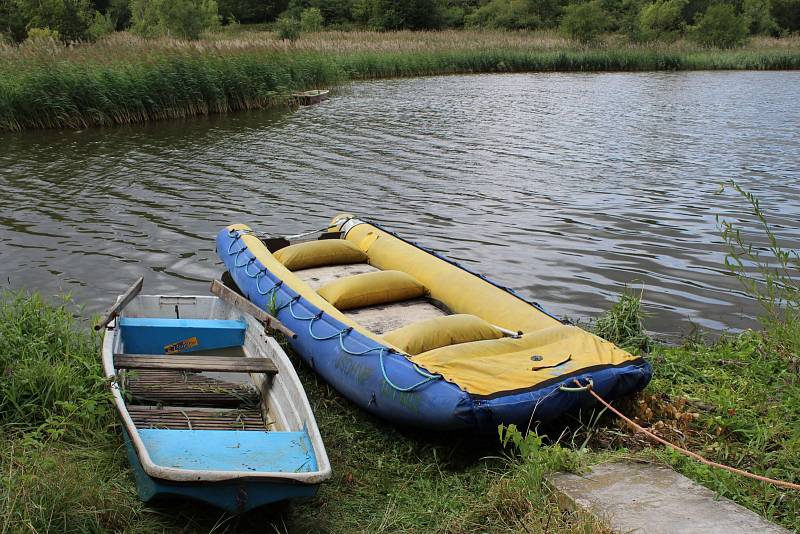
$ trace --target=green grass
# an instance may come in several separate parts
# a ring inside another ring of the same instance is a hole
[[[800,69],[800,40],[755,38],[747,47],[733,50],[710,49],[687,43],[636,45],[614,36],[597,45],[580,45],[548,32],[327,32],[305,35],[295,42],[278,41],[270,31],[209,34],[202,42],[188,42],[171,39],[145,40],[121,33],[95,44],[84,44],[66,48],[54,43],[43,42],[0,47],[0,129],[15,130],[30,128],[82,128],[88,126],[122,124],[282,105],[293,91],[338,85],[351,80],[460,73],[555,71],[632,71],[722,69]]]
[[[2,362],[0,448],[0,532],[234,532],[377,532],[604,532],[588,518],[559,511],[545,479],[550,471],[577,470],[592,462],[634,456],[667,463],[722,494],[787,527],[800,529],[800,496],[696,464],[659,448],[651,448],[606,414],[590,413],[524,437],[510,429],[504,433],[506,448],[495,436],[480,440],[395,429],[355,408],[296,358],[296,364],[318,420],[335,472],[314,500],[261,509],[238,520],[192,504],[144,506],[138,499],[120,436],[100,372],[97,338],[73,317],[70,305],[48,305],[35,295],[5,293],[0,308],[0,354],[6,355]],[[677,347],[654,346],[651,357],[657,376],[646,392],[622,403],[623,409],[661,434],[715,460],[787,480],[800,481],[800,358],[769,332],[749,332],[708,344],[695,339]],[[554,444],[544,434],[561,438]],[[614,309],[629,311],[630,303]]]
[[[712,460],[769,477],[800,483],[800,360],[797,353],[786,351],[781,339],[772,333],[747,332],[709,345],[694,341],[672,348],[661,347],[653,354],[653,363],[658,372],[649,390],[650,402],[667,426],[662,434],[678,429],[683,435],[682,444]],[[708,487],[793,530],[800,530],[800,494],[704,466],[667,451],[659,451],[657,456]],[[671,437],[680,439],[676,432]]]
[[[486,532],[603,531],[588,518],[558,511],[543,478],[551,470],[575,465],[569,451],[549,447],[536,452],[544,461],[519,463],[492,436],[486,440],[402,431],[363,413],[321,381],[308,367],[296,361],[323,435],[335,474],[314,500],[260,509],[238,520],[191,503],[148,505],[140,504],[100,369],[98,339],[74,318],[68,304],[48,305],[37,295],[5,292],[0,299],[0,351],[4,376],[0,388],[3,416],[0,425],[0,534],[22,532],[94,533],[107,531],[144,533],[157,532]],[[6,410],[17,403],[22,409]]]

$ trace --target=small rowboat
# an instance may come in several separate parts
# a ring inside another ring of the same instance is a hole
[[[314,240],[295,240],[317,232],[281,238],[265,236],[242,224],[229,226],[218,233],[217,251],[241,292],[261,309],[273,309],[280,320],[298,334],[290,342],[296,352],[341,393],[367,411],[403,425],[439,430],[470,430],[494,433],[499,425],[514,424],[525,429],[535,422],[556,419],[566,412],[593,405],[590,388],[609,401],[642,389],[652,377],[649,362],[550,314],[539,305],[437,253],[421,247],[377,225],[349,215],[340,215]]]
[[[249,309],[245,300],[215,281],[211,289],[217,296],[138,296],[143,282],[140,278],[95,328],[106,327],[102,350],[103,370],[112,383],[113,401],[121,419],[124,439],[141,499],[146,502],[168,495],[200,500],[232,513],[241,513],[268,503],[315,494],[320,483],[330,477],[331,469],[318,427],[301,384],[288,357],[275,340],[266,334],[265,325],[294,334],[264,312]]]
[[[308,91],[293,93],[292,98],[297,105],[309,105],[316,104],[328,99],[330,91],[328,90],[310,90]]]

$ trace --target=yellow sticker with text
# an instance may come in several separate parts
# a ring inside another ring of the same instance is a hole
[[[192,337],[187,339],[170,344],[165,346],[164,349],[165,353],[170,354],[179,353],[187,350],[197,346],[200,343],[196,337]]]

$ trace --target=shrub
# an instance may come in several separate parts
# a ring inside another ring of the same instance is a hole
[[[316,8],[308,8],[303,10],[300,17],[300,24],[302,32],[317,32],[321,30],[324,22],[320,9]]]
[[[771,4],[770,0],[744,0],[742,6],[742,14],[746,21],[749,33],[761,35],[773,35],[778,33],[778,27],[774,19],[771,14]]]
[[[534,9],[532,3],[526,0],[492,0],[466,17],[466,23],[470,26],[499,29],[528,29],[535,28],[541,25],[542,21]]]
[[[682,33],[684,26],[682,11],[687,4],[689,0],[657,0],[656,2],[645,5],[642,9],[638,18],[636,30],[634,38],[641,41],[650,41],[659,40],[668,41],[675,40]]]
[[[644,313],[641,309],[641,295],[636,295],[626,291],[612,307],[597,319],[593,329],[595,334],[631,352],[649,352],[653,345],[653,341],[647,333],[643,324]]]
[[[67,434],[78,439],[86,429],[104,428],[109,422],[110,406],[98,355],[98,338],[84,332],[74,318],[67,299],[62,305],[54,306],[45,302],[40,295],[3,291],[0,295],[0,370],[4,376],[0,383],[0,428],[9,433],[20,431],[38,439],[62,438]]]
[[[122,30],[130,26],[131,18],[130,0],[110,0],[106,9],[106,14],[110,16],[110,19],[114,22],[116,30]]]
[[[761,319],[767,327],[794,325],[795,331],[800,324],[800,282],[797,278],[797,273],[800,269],[800,250],[784,247],[768,221],[758,199],[753,193],[746,191],[735,181],[730,181],[730,186],[748,202],[751,214],[755,217],[761,232],[760,242],[752,242],[733,221],[716,218],[728,251],[725,261],[726,266],[740,281],[749,295],[757,300],[765,312]]]
[[[215,0],[133,0],[131,4],[132,31],[141,35],[148,36],[168,35],[181,38],[197,39],[203,31],[215,27],[219,24],[218,8]]]
[[[59,32],[46,27],[42,28],[33,27],[28,29],[28,41],[47,41],[52,40],[56,41],[60,39]]]
[[[800,31],[800,0],[772,0],[772,6],[771,13],[779,27],[784,30],[792,32]]]
[[[286,2],[271,0],[273,1],[257,0],[218,0],[219,9],[219,13],[230,20],[231,19],[244,23],[260,23],[272,20],[286,7]]]
[[[26,33],[26,21],[12,0],[0,0],[0,33],[6,37],[2,41],[9,40],[7,41],[19,42],[25,39]]]
[[[457,6],[453,6],[445,9],[442,14],[442,26],[448,28],[459,28],[464,26],[465,18],[465,12],[464,8]]]
[[[441,28],[444,18],[444,6],[437,0],[356,0],[352,7],[351,13],[356,22],[377,30],[392,30],[407,29],[416,30]]]
[[[744,42],[748,33],[746,18],[736,13],[734,6],[727,4],[716,4],[709,7],[692,30],[692,37],[702,44],[724,48],[731,48]]]
[[[103,14],[99,12],[95,12],[93,20],[88,29],[88,35],[92,40],[96,40],[114,32],[116,28],[116,25],[110,13]]]
[[[293,17],[292,17],[286,15],[279,17],[275,24],[275,30],[279,39],[292,41],[299,37],[301,30],[301,24],[299,20]]]
[[[48,28],[58,32],[59,37],[64,41],[76,41],[86,39],[88,35],[88,30],[94,12],[90,0],[16,0],[17,11],[25,20],[28,28]]]
[[[561,31],[568,35],[573,39],[586,43],[595,41],[600,34],[607,30],[610,24],[610,19],[608,15],[602,7],[599,0],[596,0],[581,4],[573,4],[566,7],[560,25]]]

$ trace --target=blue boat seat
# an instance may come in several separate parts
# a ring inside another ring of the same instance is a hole
[[[301,472],[315,471],[317,467],[314,450],[307,432],[216,430],[186,430],[140,429],[139,434],[153,462],[158,466],[203,471]]]
[[[170,354],[243,346],[247,322],[238,320],[186,319],[169,318],[121,317],[119,323],[125,352],[140,354]]]

